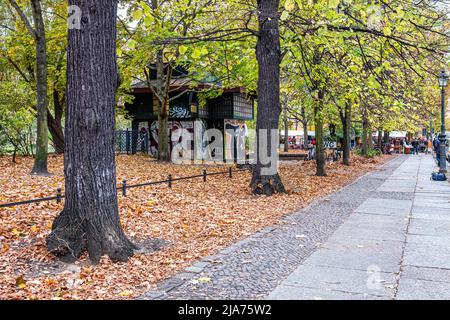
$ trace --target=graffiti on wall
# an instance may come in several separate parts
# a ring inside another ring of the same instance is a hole
[[[184,156],[193,150],[193,144],[187,142],[188,138],[193,139],[194,129],[194,125],[200,125],[202,135],[206,130],[206,123],[202,120],[194,121],[168,121],[168,130],[170,145],[170,150],[178,153],[178,156],[182,157]],[[156,120],[152,122],[150,129],[150,152],[154,157],[158,157],[158,146],[159,122]],[[190,137],[186,137],[187,133]]]
[[[225,132],[224,136],[225,144],[225,160],[245,159],[245,138],[247,134],[247,128],[244,121],[238,120],[234,120],[224,119],[224,126]]]
[[[170,118],[189,118],[192,116],[189,110],[186,108],[178,106],[174,106],[170,108]]]

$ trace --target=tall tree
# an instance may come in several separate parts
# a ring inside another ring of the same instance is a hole
[[[114,261],[126,261],[136,248],[126,237],[120,223],[116,185],[116,172],[114,146],[115,108],[115,94],[120,82],[116,58],[116,30],[117,0],[69,0],[69,5],[77,5],[82,11],[81,29],[70,29],[68,36],[67,75],[67,108],[65,132],[66,136],[65,155],[65,205],[63,210],[53,223],[52,231],[46,240],[49,251],[65,260],[76,260],[86,249],[92,261],[96,264],[105,253]]]
[[[47,91],[48,86],[47,81],[47,62],[46,39],[44,22],[40,0],[31,0],[32,13],[34,24],[34,28],[30,21],[15,0],[8,0],[22,20],[33,39],[35,44],[36,58],[36,73],[37,95],[37,125],[36,148],[35,159],[34,166],[32,170],[32,174],[43,175],[48,174],[47,162],[48,152],[48,138],[47,115],[48,102]]]
[[[47,96],[52,98],[48,101],[47,121],[50,141],[57,153],[62,153],[64,149],[64,135],[62,123],[65,104],[65,60],[67,45],[67,17],[67,3],[56,0],[41,1],[43,17],[46,31],[46,40],[47,44],[46,51],[47,78],[48,88]],[[30,90],[37,92],[35,47],[34,42],[29,42],[30,34],[20,18],[15,13],[9,1],[4,5],[0,3],[0,37],[3,44],[0,48],[0,60],[4,61],[10,70],[14,71],[28,86],[28,94],[30,98]],[[28,110],[35,117],[37,107],[35,101]],[[27,14],[32,11],[23,7],[23,12]],[[30,0],[18,2],[19,5]]]
[[[279,0],[258,0],[258,27],[259,31],[256,52],[259,70],[258,81],[258,103],[256,129],[257,139],[257,144],[255,150],[256,158],[256,162],[253,168],[253,172],[251,185],[254,193],[259,194],[271,195],[278,192],[284,193],[285,189],[280,176],[277,172],[270,174],[263,174],[262,170],[267,166],[262,160],[260,154],[266,154],[271,160],[270,166],[277,165],[272,162],[277,160],[277,148],[272,146],[272,134],[278,131],[279,119],[281,111],[280,100],[280,68],[281,56],[279,22],[280,18],[278,12]],[[264,129],[267,134],[260,134]],[[267,150],[261,150],[265,145]]]
[[[192,73],[187,76],[173,76],[174,72],[177,72],[176,68],[182,66],[189,69],[189,65],[194,65],[196,60],[204,56],[207,51],[196,48],[193,53],[189,62],[182,60],[188,50],[188,46],[180,45],[196,32],[204,28],[206,18],[210,19],[216,7],[215,1],[211,0],[178,0],[170,2],[157,0],[153,0],[145,2],[141,1],[130,7],[129,11],[132,11],[131,20],[135,27],[127,26],[126,21],[120,20],[125,27],[129,38],[127,45],[131,50],[127,55],[133,57],[129,64],[136,78],[144,70],[146,86],[152,90],[154,98],[153,102],[158,115],[158,160],[162,162],[169,162],[171,158],[169,129],[170,104],[182,95],[193,89],[195,76],[198,72]],[[169,35],[172,40],[168,40]]]

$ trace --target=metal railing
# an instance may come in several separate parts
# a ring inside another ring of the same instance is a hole
[[[226,171],[224,171],[207,173],[207,170],[203,170],[202,174],[195,175],[183,177],[174,178],[170,173],[166,180],[155,181],[143,183],[128,185],[126,180],[122,181],[121,185],[116,187],[117,191],[121,191],[122,197],[127,197],[127,190],[137,188],[156,185],[167,184],[168,188],[172,188],[174,182],[202,178],[203,182],[207,182],[207,177],[210,176],[224,175],[227,174],[230,179],[233,177],[233,173],[237,173],[247,171],[249,171],[249,168],[241,169],[237,169],[233,170],[231,167]],[[57,188],[55,196],[49,197],[39,198],[15,202],[0,204],[0,209],[3,208],[14,207],[23,205],[32,204],[49,201],[55,201],[60,204],[65,197],[62,193],[62,188]]]

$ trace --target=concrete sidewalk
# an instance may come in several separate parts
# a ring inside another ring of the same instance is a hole
[[[387,197],[379,198],[375,197],[366,199],[318,250],[306,259],[268,295],[267,299],[435,299],[450,299],[450,183],[430,181],[431,172],[438,170],[430,155],[411,156],[392,173],[376,191],[383,194],[396,193],[414,193],[413,200],[402,200]]]

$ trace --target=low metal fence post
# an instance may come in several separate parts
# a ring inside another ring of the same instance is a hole
[[[172,188],[172,176],[173,175],[169,174],[168,179],[168,187],[171,188]]]
[[[232,171],[233,173],[231,166],[229,169],[229,177],[231,180],[232,176]]]
[[[57,203],[61,203],[62,193],[62,192],[61,188],[57,188],[56,199]]]
[[[203,182],[206,182],[207,180],[207,171],[205,170],[203,170]]]
[[[126,190],[127,188],[127,183],[125,179],[122,181],[122,196],[125,197],[127,196]]]

